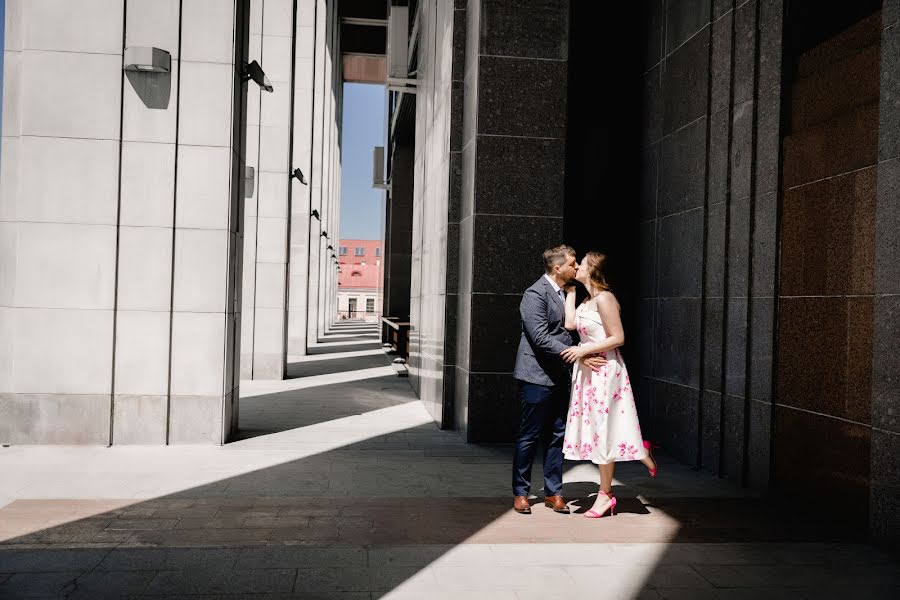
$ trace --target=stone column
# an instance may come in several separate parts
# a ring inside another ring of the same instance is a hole
[[[875,224],[875,246],[872,375],[870,502],[870,531],[875,538],[896,543],[900,529],[900,265],[900,152],[900,38],[900,4],[895,0],[885,0],[882,11],[879,146]]]
[[[567,56],[570,6],[568,0],[530,0],[513,4],[496,0],[470,0],[467,7],[464,116],[462,146],[462,190],[459,220],[459,272],[455,408],[457,424],[468,441],[510,440],[517,430],[518,399],[512,373],[520,331],[518,308],[522,292],[542,274],[541,253],[546,247],[562,242],[562,214],[543,198],[533,198],[517,193],[518,186],[531,179],[562,178],[565,172],[555,167],[564,155],[567,93]],[[502,268],[485,267],[487,261]]]
[[[235,297],[241,238],[239,230],[242,94],[239,57],[243,51],[244,2],[130,0],[95,4],[16,0],[7,4],[4,88],[3,170],[0,176],[0,339],[0,439],[17,443],[223,443],[232,431],[237,397],[233,367],[238,318]],[[156,46],[172,53],[170,74],[123,73],[123,48],[131,45]]]
[[[314,63],[315,82],[313,92],[312,153],[310,181],[310,200],[311,210],[316,209],[320,216],[319,220],[313,219],[310,223],[308,242],[309,261],[307,287],[306,333],[307,347],[314,345],[318,338],[317,314],[319,309],[319,293],[322,251],[326,246],[321,235],[326,217],[323,201],[323,185],[324,137],[327,130],[324,115],[328,80],[325,72],[326,56],[328,52],[330,38],[326,38],[332,5],[324,0],[316,0],[315,25],[316,37]]]
[[[254,227],[254,246],[246,244],[244,264],[250,266],[243,293],[243,305],[253,310],[244,327],[253,329],[245,334],[245,341],[251,342],[241,350],[249,363],[249,376],[255,379],[282,379],[285,373],[287,313],[286,298],[288,246],[289,189],[293,85],[294,0],[251,0],[253,60],[258,60],[275,89],[271,93],[260,90],[256,84],[248,93],[254,97],[255,122],[248,130],[258,136],[256,162],[256,188],[253,198],[247,202],[256,209],[256,214],[248,217],[249,225]]]
[[[310,216],[311,208],[312,153],[313,137],[313,102],[315,75],[316,28],[317,0],[298,0],[295,40],[292,164],[291,168],[300,168],[309,184],[304,185],[295,179],[290,180],[291,193],[290,254],[288,308],[288,356],[302,356],[307,354],[307,315],[309,264],[309,234],[317,221]]]

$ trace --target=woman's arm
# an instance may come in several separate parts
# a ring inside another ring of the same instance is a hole
[[[570,363],[591,354],[595,354],[617,348],[624,345],[625,338],[620,316],[619,304],[611,292],[601,292],[594,300],[604,326],[607,336],[602,342],[587,344],[567,349],[560,354],[563,360]]]
[[[575,285],[571,286],[564,288],[566,293],[565,308],[565,323],[564,325],[565,329],[571,331],[576,329],[576,298]]]

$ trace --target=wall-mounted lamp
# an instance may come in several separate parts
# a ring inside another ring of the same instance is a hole
[[[332,250],[332,251],[334,250],[333,246],[329,244],[327,247],[327,250]]]
[[[322,237],[328,237],[327,231],[322,231],[321,234]]]
[[[330,256],[334,259],[336,259],[336,258],[335,254],[333,254]]]
[[[314,219],[320,220],[320,216],[317,210],[315,209],[313,209],[310,214],[310,216],[316,218]]]
[[[170,72],[171,64],[171,57],[169,52],[159,48],[153,47],[139,47],[135,46],[126,48],[124,54],[124,70],[129,71],[138,71],[145,72],[166,73]]]
[[[242,81],[246,82],[252,79],[256,83],[264,90],[268,92],[273,92],[274,88],[262,69],[256,60],[254,60],[245,67],[242,74]]]
[[[308,185],[303,173],[299,168],[295,168],[291,175],[292,178],[296,178],[299,182],[304,185]]]

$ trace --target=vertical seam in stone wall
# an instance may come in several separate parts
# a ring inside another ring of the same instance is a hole
[[[183,63],[182,50],[183,16],[183,0],[180,0],[178,16],[178,57],[179,65],[176,86],[175,142],[174,147],[175,157],[173,179],[173,201],[170,288],[169,325],[169,337],[168,360],[165,431],[165,444],[168,445],[170,440],[170,416],[171,412],[173,349],[174,327],[174,298],[175,286],[177,202],[178,160],[180,116],[181,110],[180,104],[181,76]]]
[[[719,447],[718,476],[722,477],[724,472],[725,452],[725,422],[727,398],[726,380],[727,376],[729,301],[730,297],[729,268],[731,216],[731,187],[733,126],[734,104],[736,29],[736,7],[732,3],[731,14],[731,39],[729,77],[729,97],[727,105],[728,116],[726,142],[727,155],[724,216],[725,220],[724,243],[723,280],[725,288],[723,296],[722,343],[719,393],[720,397],[719,416]]]
[[[294,120],[296,96],[295,92],[297,83],[296,62],[297,40],[298,35],[297,22],[297,0],[292,1],[292,25],[290,93],[289,136],[289,141],[287,157],[287,182],[286,231],[286,243],[284,273],[284,285],[282,343],[282,378],[286,378],[287,372],[289,325],[290,273],[292,226],[292,203],[293,189],[292,168],[294,157]]]
[[[784,190],[783,181],[784,160],[783,155],[783,141],[785,133],[785,120],[782,116],[788,114],[790,94],[785,93],[787,79],[784,52],[786,45],[786,19],[787,2],[781,2],[781,34],[780,45],[781,49],[779,93],[778,145],[776,195],[775,240],[773,303],[772,353],[770,387],[769,460],[767,490],[770,498],[776,485],[775,470],[776,412],[778,386],[777,377],[779,326],[782,215]]]
[[[256,191],[254,198],[256,209],[253,264],[254,268],[253,275],[253,317],[251,325],[250,379],[254,379],[256,356],[255,350],[257,310],[257,285],[259,238],[259,203],[261,178],[257,177]],[[260,99],[258,110],[258,129],[257,133],[258,139],[257,148],[256,170],[259,174],[261,164],[259,159],[261,155],[262,109],[262,92],[254,88],[254,93],[259,93]],[[265,18],[265,0],[258,0],[262,3],[261,10],[259,63],[264,65],[265,32],[264,28]]]
[[[116,357],[117,339],[118,293],[121,226],[122,173],[124,106],[124,87],[125,83],[124,58],[127,30],[127,0],[122,0],[123,11],[122,22],[122,58],[120,70],[120,113],[118,155],[118,180],[116,226],[115,267],[113,293],[112,338],[109,423],[109,430],[108,447],[113,445],[115,395],[116,391]]]
[[[745,327],[745,366],[744,387],[743,438],[741,474],[741,484],[746,487],[749,479],[750,415],[752,408],[751,390],[752,378],[753,310],[753,295],[752,291],[755,223],[755,203],[757,188],[757,151],[759,106],[760,34],[760,7],[762,0],[757,0],[755,6],[754,25],[753,100],[751,127],[750,195],[748,201],[748,235],[747,301]]]

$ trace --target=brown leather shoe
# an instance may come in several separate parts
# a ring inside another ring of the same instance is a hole
[[[517,513],[524,514],[531,514],[531,509],[528,500],[527,496],[516,496],[514,503],[514,509]]]
[[[546,496],[544,502],[545,506],[549,507],[555,512],[562,514],[570,514],[570,509],[566,504],[564,499],[560,494],[555,496]]]

